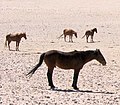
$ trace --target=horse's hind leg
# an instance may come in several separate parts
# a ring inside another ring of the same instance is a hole
[[[52,89],[56,88],[55,87],[52,80],[53,69],[55,68],[51,69],[48,68],[47,76],[49,85],[51,88]]]
[[[70,34],[69,38],[69,42],[73,42],[72,37]]]
[[[8,41],[8,47],[10,51],[10,45],[11,41]]]
[[[66,43],[66,35],[64,35],[64,40]]]
[[[19,42],[16,41],[16,51],[19,51]]]
[[[80,88],[77,87],[77,83],[79,72],[81,70],[76,70],[75,68],[74,73],[73,82],[72,87],[77,90]]]
[[[90,36],[86,35],[86,41],[88,44],[88,37]]]
[[[95,42],[93,40],[93,35],[91,35],[91,42]]]

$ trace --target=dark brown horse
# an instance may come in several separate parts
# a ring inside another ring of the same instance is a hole
[[[10,34],[6,35],[5,47],[6,45],[7,47],[7,40],[8,42],[8,46],[10,51],[10,45],[11,41],[16,41],[16,51],[19,51],[19,44],[21,40],[22,36],[23,37],[26,39],[27,39],[26,34],[27,33],[18,33],[14,34]]]
[[[106,63],[105,59],[101,53],[99,49],[95,49],[97,50],[80,51],[76,51],[76,50],[72,52],[63,52],[55,50],[53,50],[43,53],[40,57],[39,63],[30,71],[27,75],[34,74],[38,67],[42,64],[43,60],[44,60],[44,61],[48,67],[48,69],[47,76],[49,85],[53,90],[55,87],[52,80],[52,76],[54,67],[58,66],[59,68],[66,69],[74,69],[74,74],[72,86],[74,89],[78,89],[77,84],[78,77],[80,70],[84,65],[85,64],[90,61],[95,59],[96,60],[102,64],[102,65],[106,65]]]
[[[91,37],[91,42],[95,42],[93,40],[94,32],[98,33],[97,32],[97,28],[92,28],[94,29],[88,30],[86,31],[84,36],[82,37],[83,39],[86,35],[86,40],[88,44],[88,39],[90,35]]]

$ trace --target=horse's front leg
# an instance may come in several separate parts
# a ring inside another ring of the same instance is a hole
[[[71,38],[71,42],[73,42],[72,38],[73,36],[72,34]]]
[[[91,35],[91,42],[95,42],[93,40],[93,35]]]
[[[16,41],[16,51],[19,51],[19,41]]]
[[[72,87],[77,90],[79,89],[77,86],[77,82],[80,69],[74,69],[74,71],[73,82]]]
[[[52,80],[53,69],[55,68],[51,69],[48,68],[47,76],[49,85],[51,88],[52,89],[56,88],[55,87]]]
[[[8,41],[8,47],[10,51],[10,45],[11,41]]]

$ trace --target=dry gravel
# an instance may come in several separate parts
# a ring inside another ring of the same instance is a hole
[[[94,0],[89,1],[85,0],[76,0],[78,1],[70,0],[54,0],[50,1],[46,0],[23,0],[1,0],[0,3],[0,67],[0,105],[76,105],[120,105],[120,41],[120,10],[119,6],[120,4],[119,0],[111,0],[107,1],[103,0],[98,1]],[[47,66],[43,63],[42,65],[31,78],[25,76],[34,66],[38,62],[40,54],[46,51],[53,49],[64,51],[83,50],[95,49],[99,48],[105,57],[107,62],[107,66],[102,66],[96,61],[92,61],[86,64],[81,71],[79,77],[78,83],[79,91],[74,90],[71,86],[72,82],[73,74],[73,70],[63,70],[59,68],[55,68],[53,76],[54,83],[57,88],[54,90],[50,90],[47,80]],[[15,44],[13,41],[11,44],[11,48],[13,51],[9,51],[8,48],[4,48],[5,35],[14,32],[26,32],[28,39],[26,40],[22,39],[19,52],[15,51]],[[61,35],[64,28],[72,28],[78,32],[78,38],[73,37],[74,43],[64,42],[63,37],[59,40],[56,38]],[[86,43],[85,39],[81,39],[85,31],[94,27],[98,27],[98,33],[94,36],[95,43]]]

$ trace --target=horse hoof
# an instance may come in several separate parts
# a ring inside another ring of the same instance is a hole
[[[51,86],[51,89],[54,90],[55,88],[55,86]]]
[[[79,88],[77,87],[72,87],[76,90],[79,90]]]

